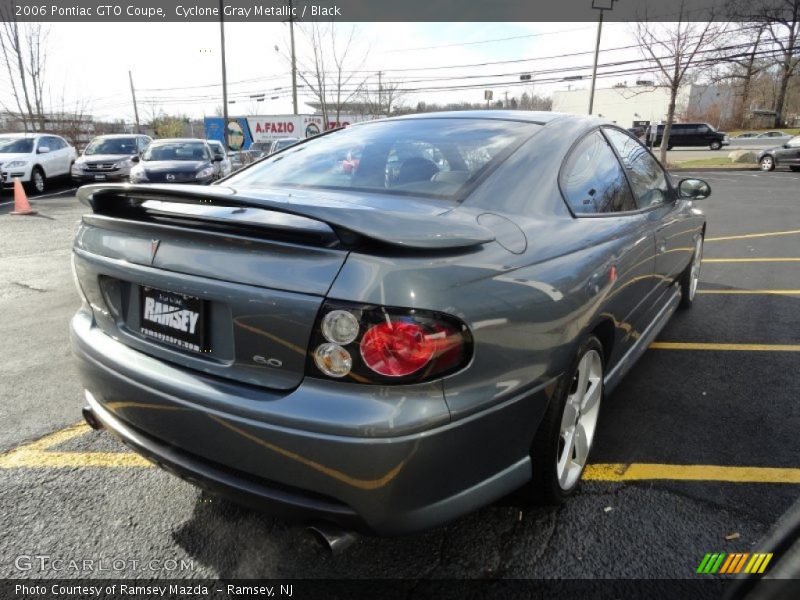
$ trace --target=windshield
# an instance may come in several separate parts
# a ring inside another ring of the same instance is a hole
[[[252,144],[251,143],[250,150],[267,150],[271,144],[271,142],[257,142]]]
[[[99,138],[92,141],[86,149],[84,155],[132,155],[137,153],[137,146],[135,138]]]
[[[305,142],[265,160],[235,176],[230,182],[240,186],[261,187],[282,186],[408,194],[445,198],[453,197],[466,184],[472,181],[502,159],[520,143],[540,128],[538,124],[485,119],[455,118],[432,118],[374,122],[337,131]]]
[[[171,142],[167,143],[154,143],[150,145],[143,155],[143,160],[148,161],[173,161],[177,160],[190,161],[196,161],[209,160],[206,151],[206,146],[201,142]]]
[[[29,138],[20,139],[14,138],[0,138],[0,153],[33,153],[34,140]]]

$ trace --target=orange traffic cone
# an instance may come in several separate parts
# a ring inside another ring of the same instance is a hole
[[[37,214],[37,211],[33,210],[30,205],[23,187],[19,179],[20,178],[14,178],[14,210],[9,214],[14,215],[32,215]]]

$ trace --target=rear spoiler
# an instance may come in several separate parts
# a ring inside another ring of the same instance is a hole
[[[194,186],[115,184],[95,184],[81,187],[77,193],[78,200],[88,206],[97,214],[125,218],[142,211],[142,205],[149,201],[222,207],[259,209],[313,220],[330,227],[343,243],[352,243],[354,235],[381,243],[404,248],[436,250],[462,249],[489,243],[495,239],[494,233],[478,224],[473,215],[463,215],[453,211],[439,213],[390,211],[318,196],[313,198],[271,191],[257,191],[248,196],[224,185],[206,186]]]

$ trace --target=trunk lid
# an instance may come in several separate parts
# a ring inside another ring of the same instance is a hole
[[[409,203],[407,212],[381,209],[379,198],[367,207],[327,196],[279,192],[242,196],[225,187],[193,187],[107,185],[82,187],[78,197],[95,212],[85,216],[74,242],[74,262],[80,285],[92,305],[97,326],[109,335],[145,353],[182,366],[245,383],[282,390],[296,388],[304,376],[309,340],[319,309],[354,244],[366,242],[427,249],[462,248],[493,235],[476,224],[432,227],[432,217],[443,209],[425,202]],[[391,231],[399,232],[394,238],[378,239]]]

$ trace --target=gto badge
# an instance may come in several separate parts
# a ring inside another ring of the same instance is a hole
[[[252,360],[256,363],[268,366],[274,368],[278,368],[282,367],[282,361],[278,359],[274,358],[267,358],[263,356],[259,355],[253,355]]]
[[[174,174],[167,174],[166,176],[166,180],[170,181],[174,181],[176,178]]]

